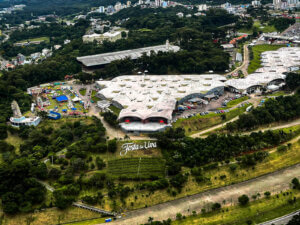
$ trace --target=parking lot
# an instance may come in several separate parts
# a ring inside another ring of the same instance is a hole
[[[220,98],[216,99],[213,99],[206,104],[202,104],[198,105],[196,104],[192,107],[194,108],[188,107],[191,109],[187,109],[181,112],[176,113],[174,117],[173,116],[173,121],[175,121],[179,118],[186,118],[194,116],[198,114],[205,113],[205,114],[218,112],[220,111],[224,111],[219,113],[224,113],[230,110],[226,109],[226,110],[219,110],[219,108],[225,107],[221,105],[226,99],[231,98],[235,98],[236,94],[229,92],[225,92],[224,95],[218,97]]]

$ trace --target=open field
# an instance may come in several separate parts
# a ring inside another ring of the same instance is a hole
[[[165,173],[165,160],[161,158],[145,158],[139,157],[141,158],[128,158],[112,160],[108,161],[108,173],[114,177],[118,177],[135,178],[148,179],[155,176],[160,178],[164,177]]]
[[[219,114],[211,113],[203,116],[199,115],[197,115],[193,117],[185,119],[178,119],[173,125],[174,128],[180,127],[185,129],[186,133],[187,136],[191,135],[197,132],[202,130],[222,123],[230,120],[246,111],[246,109],[249,105],[241,107],[232,110],[227,113]],[[222,119],[222,115],[225,115],[225,119]]]
[[[246,96],[233,100],[229,102],[228,103],[226,107],[219,108],[221,109],[219,110],[227,109],[231,108],[239,104],[240,103],[249,99],[249,96]]]
[[[273,96],[277,97],[280,96],[285,95],[287,94],[283,91],[278,91],[276,92],[275,92],[271,94],[267,95],[269,96]]]
[[[94,95],[98,94],[97,93],[97,91],[96,90],[92,90],[91,97],[91,98],[96,104],[98,100],[99,102],[101,99]]]
[[[273,51],[278,49],[282,47],[285,47],[285,45],[270,45],[264,44],[262,45],[256,45],[252,47],[253,57],[253,58],[250,62],[249,66],[248,67],[248,72],[249,74],[254,72],[259,68],[261,67],[261,60],[260,62],[261,57],[260,56],[262,52],[269,51]]]
[[[82,220],[90,218],[96,218],[100,216],[99,214],[91,211],[78,208],[74,207],[71,207],[65,210],[61,210],[54,208],[48,209],[43,211],[37,212],[30,214],[19,214],[15,216],[4,216],[3,220],[2,225],[26,225],[26,219],[30,218],[30,217],[34,218],[33,222],[29,224],[32,225],[52,225],[56,224],[69,222]],[[99,219],[103,222],[104,219]]]
[[[113,105],[111,105],[110,104],[109,109],[113,111],[111,112],[113,112],[117,115],[119,115],[121,110],[121,109],[118,108]]]
[[[86,90],[87,89],[83,88],[79,90],[80,94],[83,96],[87,95],[86,94]]]
[[[274,26],[266,25],[261,24],[260,21],[255,21],[252,28],[250,29],[243,28],[237,31],[241,33],[253,34],[254,27],[258,30],[256,31],[261,31],[265,33],[275,32],[276,30],[276,28]]]
[[[19,136],[11,134],[12,133],[8,133],[8,137],[4,140],[8,143],[14,146],[16,150],[16,153],[19,153],[20,146],[23,142],[23,141]]]
[[[275,195],[269,198],[265,198],[264,196],[261,196],[260,199],[249,203],[247,206],[239,206],[239,205],[228,207],[222,207],[222,209],[218,211],[211,212],[199,214],[195,216],[190,216],[185,219],[172,222],[172,224],[177,225],[177,224],[184,225],[193,225],[200,224],[213,225],[224,224],[222,225],[246,224],[247,221],[251,221],[255,224],[270,220],[285,215],[294,211],[300,209],[300,191],[294,190],[289,190],[289,191]],[[298,199],[295,203],[288,203],[295,197]],[[248,197],[251,198],[251,196]]]
[[[84,220],[86,221],[76,222],[68,223],[65,225],[93,225],[103,223],[105,223],[105,218],[96,218],[98,219]]]
[[[42,41],[40,42],[45,41],[47,43],[51,42],[50,41],[50,38],[48,37],[40,37],[36,38],[33,38],[20,41],[17,43],[24,43],[30,41],[28,42],[37,41]]]

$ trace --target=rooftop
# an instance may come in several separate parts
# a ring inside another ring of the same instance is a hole
[[[143,52],[150,56],[151,51],[153,51],[156,53],[160,51],[165,52],[173,51],[176,52],[180,50],[181,49],[177,46],[171,45],[157,45],[159,46],[154,46],[136,49],[122,51],[114,52],[107,53],[94,55],[79,57],[77,57],[77,60],[87,67],[102,65],[108,64],[113,61],[118,60],[120,60],[129,57],[132,59],[136,59],[142,56]]]

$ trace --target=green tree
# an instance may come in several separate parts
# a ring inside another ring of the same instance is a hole
[[[244,194],[245,195],[240,196],[238,199],[238,200],[240,204],[240,205],[244,206],[248,204],[249,201],[249,197],[248,196]]]
[[[113,140],[109,140],[107,143],[107,148],[109,152],[114,153],[116,152],[117,148],[117,140],[115,139],[111,139]]]

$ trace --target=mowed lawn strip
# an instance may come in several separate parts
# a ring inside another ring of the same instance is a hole
[[[243,113],[247,110],[245,109],[250,105],[248,105],[238,108],[232,110],[227,113],[220,114],[210,113],[206,115],[202,116],[201,115],[197,115],[193,117],[185,119],[183,118],[178,119],[173,125],[174,128],[180,127],[185,129],[186,135],[188,136],[210,127],[226,122]],[[222,115],[225,115],[225,119],[222,119]]]
[[[291,190],[266,198],[262,195],[259,199],[249,203],[245,206],[239,206],[239,205],[228,207],[222,207],[221,210],[206,213],[202,213],[195,216],[190,216],[185,219],[172,222],[173,225],[194,225],[198,224],[213,225],[217,225],[221,224],[226,225],[232,225],[247,224],[246,221],[252,221],[252,224],[257,224],[277,218],[290,213],[299,209],[300,209],[300,199],[299,201],[300,193],[298,190]],[[295,196],[298,200],[294,203],[292,203]],[[251,195],[247,197],[251,199]]]
[[[261,45],[256,45],[252,47],[253,57],[253,58],[250,62],[249,66],[248,67],[248,73],[250,74],[254,72],[261,67],[262,67],[261,62],[261,53],[267,51],[274,51],[280,49],[278,48],[287,47],[284,45],[270,45],[265,44]]]

